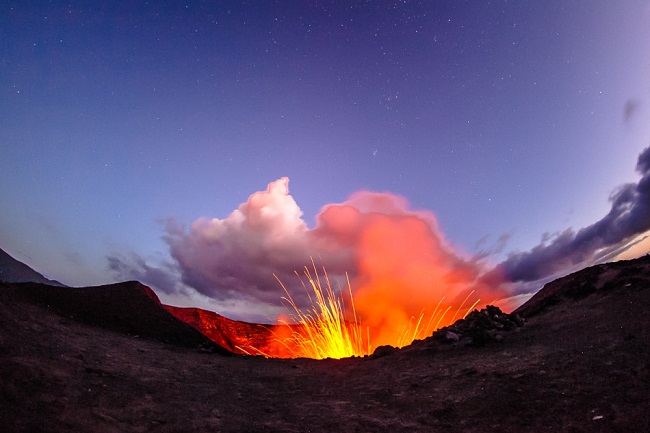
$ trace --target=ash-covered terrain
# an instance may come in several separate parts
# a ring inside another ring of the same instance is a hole
[[[0,294],[0,424],[6,432],[121,432],[125,431],[180,432],[198,431],[213,432],[394,432],[399,431],[504,432],[553,431],[564,432],[650,432],[650,321],[646,310],[650,300],[650,257],[596,266],[549,283],[528,302],[510,315],[491,308],[471,314],[465,319],[403,349],[380,348],[370,357],[338,360],[278,359],[233,355],[193,327],[171,314],[150,289],[136,282],[89,288],[67,288],[35,283],[1,283]]]

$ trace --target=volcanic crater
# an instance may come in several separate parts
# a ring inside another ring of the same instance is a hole
[[[40,283],[4,283],[0,284],[0,423],[5,431],[56,431],[97,432],[150,431],[327,432],[331,431],[370,432],[421,431],[486,432],[556,431],[569,432],[622,431],[650,431],[650,323],[646,310],[650,296],[650,257],[594,266],[551,282],[510,315],[492,307],[470,313],[466,318],[402,349],[381,346],[371,356],[340,359],[273,359],[235,354],[242,341],[261,345],[269,328],[233,321],[210,312],[164,306],[150,288],[136,282],[85,288],[58,287]]]

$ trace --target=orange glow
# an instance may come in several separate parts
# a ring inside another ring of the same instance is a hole
[[[299,308],[282,282],[278,279],[287,296],[282,298],[290,307],[290,316],[279,318],[279,322],[285,325],[275,336],[274,352],[278,353],[283,352],[289,357],[301,357],[318,359],[333,358],[337,359],[354,356],[362,356],[369,353],[368,338],[364,338],[364,334],[356,316],[351,289],[348,280],[348,291],[350,302],[349,309],[351,313],[350,318],[346,319],[346,307],[342,293],[337,295],[332,288],[325,269],[323,269],[322,281],[312,260],[313,275],[306,266],[304,273],[310,287],[298,275],[310,301],[310,306],[305,312]],[[267,355],[261,352],[257,354]]]
[[[503,296],[497,284],[480,283],[479,269],[475,263],[466,262],[449,250],[427,222],[411,215],[389,216],[378,215],[363,230],[358,251],[358,275],[353,284],[356,288],[355,301],[360,322],[370,327],[372,347],[388,344],[400,348],[416,339],[425,338],[438,328],[446,326],[463,317],[474,309]]]
[[[300,310],[283,284],[286,295],[283,299],[290,306],[291,314],[280,321],[285,324],[283,334],[276,333],[275,344],[280,346],[274,352],[279,353],[281,348],[289,357],[334,358],[370,354],[372,349],[382,345],[402,347],[431,335],[436,330],[464,317],[476,308],[496,303],[504,310],[510,306],[496,301],[505,297],[501,278],[493,272],[488,277],[484,275],[484,268],[476,261],[462,258],[447,245],[437,229],[434,217],[409,213],[367,213],[363,225],[356,225],[347,241],[355,244],[356,273],[352,282],[348,281],[349,305],[344,305],[342,293],[335,294],[324,271],[322,283],[312,259],[313,276],[307,267],[304,274],[310,285],[303,284],[311,304],[307,311]],[[344,219],[348,223],[356,213],[344,206],[329,211],[341,213],[350,210]]]

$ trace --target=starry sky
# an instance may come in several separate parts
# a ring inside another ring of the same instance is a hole
[[[156,281],[183,288],[158,290],[171,302],[209,306],[212,300],[195,292],[197,283],[179,271],[191,266],[179,252],[191,225],[201,218],[225,220],[254,194],[286,176],[299,220],[313,230],[324,206],[346,202],[356,191],[371,191],[403,198],[402,208],[434,214],[440,234],[461,256],[481,256],[495,265],[596,223],[609,213],[622,186],[640,181],[637,160],[650,142],[650,4],[648,0],[448,1],[205,1],[165,2],[55,1],[34,3],[8,0],[0,6],[0,247],[46,275],[70,285],[104,284],[140,275],[156,288]]]

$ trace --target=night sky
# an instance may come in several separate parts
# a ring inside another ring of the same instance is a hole
[[[510,281],[528,284],[608,256],[650,228],[640,180],[648,167],[640,156],[650,141],[650,2],[646,0],[506,1],[252,1],[122,2],[73,0],[42,2],[4,1],[0,9],[0,247],[47,276],[70,285],[95,285],[136,278],[150,285],[169,303],[202,306],[237,317],[254,318],[267,313],[261,305],[271,301],[251,287],[206,290],[215,281],[205,273],[222,271],[228,261],[227,278],[238,279],[233,262],[244,261],[250,272],[273,273],[273,266],[244,248],[262,248],[224,222],[255,192],[274,189],[279,196],[272,224],[284,224],[268,242],[285,242],[285,229],[297,234],[290,245],[276,243],[263,252],[290,256],[277,267],[310,263],[299,237],[318,230],[318,215],[326,205],[344,203],[357,191],[371,191],[398,201],[396,213],[411,212],[437,220],[436,231],[459,257],[481,261],[488,269],[501,262]],[[345,259],[332,255],[333,267],[343,271]],[[193,222],[206,230],[191,234]],[[524,286],[512,287],[512,293],[525,293]],[[206,261],[205,253],[218,258],[218,263]]]

